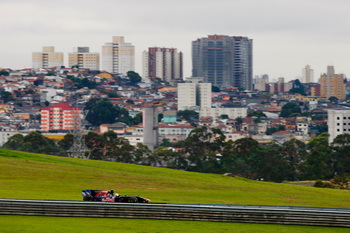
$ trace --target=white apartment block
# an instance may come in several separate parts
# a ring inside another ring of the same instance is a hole
[[[329,142],[333,142],[333,141],[338,135],[343,134],[349,134],[350,132],[350,110],[328,110],[328,133],[330,134],[329,141]]]
[[[296,126],[296,130],[297,132],[301,132],[303,135],[307,135],[309,130],[309,127],[308,122],[297,122]]]
[[[194,83],[178,83],[177,89],[178,93],[177,102],[178,100],[178,111],[183,110],[188,110],[193,109],[197,106],[196,95],[196,84]]]
[[[47,68],[62,66],[63,66],[64,61],[64,57],[63,52],[55,52],[55,47],[51,46],[44,46],[42,52],[33,52],[32,55],[32,64],[34,69]]]
[[[88,69],[93,70],[99,70],[100,68],[100,54],[98,53],[90,53],[89,48],[90,47],[78,47],[74,49],[74,52],[70,53],[69,54],[69,67],[76,66],[76,64],[80,68]]]
[[[143,52],[142,60],[143,66],[143,78],[148,79],[152,79],[159,78],[164,81],[169,82],[176,79],[182,79],[182,75],[183,71],[182,68],[182,64],[183,60],[181,52],[177,52],[177,49],[173,48],[166,48],[152,47],[147,50]]]
[[[211,108],[212,104],[212,84],[210,83],[199,83],[198,86],[198,93],[197,91],[199,98],[199,105],[201,109],[204,108]]]
[[[196,77],[192,78],[188,78],[187,80],[191,82],[185,83],[178,83],[178,110],[197,109],[199,108],[197,107],[204,108],[211,108],[212,102],[212,84],[210,83],[202,83],[203,79],[203,78],[199,77]]]
[[[107,42],[102,48],[102,70],[112,73],[116,73],[126,75],[128,71],[135,71],[135,47],[130,43],[124,43],[124,36],[113,36],[112,42]]]
[[[200,117],[207,117],[209,116],[214,118],[215,119],[216,119],[223,115],[227,115],[230,119],[235,119],[239,117],[243,118],[247,116],[247,108],[242,107],[238,108],[230,108],[219,107],[215,108],[201,108],[200,113]]]

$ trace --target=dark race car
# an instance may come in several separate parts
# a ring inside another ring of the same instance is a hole
[[[112,202],[118,202],[137,203],[147,203],[151,201],[149,199],[138,196],[122,196],[116,193],[114,193],[114,190],[103,191],[101,190],[82,190],[82,193],[83,201],[93,201]]]

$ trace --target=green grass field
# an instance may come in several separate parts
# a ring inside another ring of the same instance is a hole
[[[46,199],[61,200],[81,200],[81,189],[113,189],[121,195],[138,195],[146,197],[155,202],[182,203],[208,203],[231,204],[304,206],[350,208],[350,191],[341,190],[323,189],[293,185],[254,181],[246,179],[226,177],[221,175],[205,174],[119,163],[99,161],[77,159],[4,150],[0,150],[0,198]],[[185,232],[177,229],[181,226],[190,226],[194,228],[202,230],[197,232],[228,232],[224,229],[239,228],[244,230],[231,232],[316,232],[312,229],[324,229],[318,232],[336,232],[334,231],[326,231],[328,228],[245,224],[217,223],[142,220],[98,219],[55,218],[15,216],[0,216],[0,232],[19,232],[21,225],[33,225],[27,229],[35,228],[34,223],[38,221],[37,229],[29,232],[39,232],[46,227],[60,228],[86,225],[87,229],[105,226],[107,230],[111,227],[122,226],[126,229],[117,232]],[[221,231],[210,231],[210,226],[220,227]],[[54,227],[56,222],[63,222],[60,227]],[[343,232],[341,228],[329,228],[338,231]],[[147,222],[148,229],[143,227],[143,222]],[[43,224],[39,225],[40,219],[44,219]],[[272,227],[280,230],[273,231]],[[74,228],[68,232],[75,232]],[[253,230],[259,228],[263,231]],[[19,229],[16,231],[11,231],[11,229]]]
[[[203,233],[226,233],[230,232],[245,233],[318,233],[347,233],[350,229],[342,228],[317,227],[303,226],[270,225],[266,224],[250,224],[228,223],[205,222],[195,221],[176,221],[154,220],[109,219],[97,218],[70,218],[48,217],[7,216],[0,216],[0,233],[15,233],[19,232],[34,233],[44,233],[89,232],[130,233]]]

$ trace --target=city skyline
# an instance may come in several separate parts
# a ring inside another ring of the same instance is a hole
[[[7,68],[21,68],[32,67],[31,60],[32,52],[40,51],[43,46],[55,46],[56,51],[65,53],[65,65],[68,65],[68,53],[75,47],[88,46],[92,51],[101,53],[102,45],[114,35],[125,36],[129,42],[135,46],[136,72],[142,75],[142,52],[149,47],[171,47],[176,48],[184,53],[184,77],[190,77],[192,72],[191,42],[197,38],[204,37],[214,34],[222,35],[245,36],[253,39],[254,46],[253,55],[253,76],[267,73],[271,80],[283,76],[287,81],[302,76],[301,69],[309,64],[314,71],[315,82],[319,78],[321,73],[326,73],[327,65],[334,65],[338,73],[350,74],[350,68],[348,61],[350,33],[346,26],[350,19],[346,17],[350,2],[343,0],[334,0],[283,1],[271,0],[264,1],[250,0],[246,1],[238,0],[234,1],[220,0],[215,2],[203,1],[199,3],[193,0],[170,2],[157,1],[145,2],[137,0],[127,2],[104,0],[98,4],[91,0],[84,1],[84,5],[79,1],[74,0],[70,1],[62,0],[60,4],[39,0],[24,1],[18,0],[2,0],[0,6],[3,11],[0,23],[2,29],[0,67]]]

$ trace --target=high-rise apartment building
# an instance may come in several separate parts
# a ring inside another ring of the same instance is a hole
[[[116,73],[126,75],[128,71],[134,71],[135,67],[135,50],[134,46],[130,43],[124,43],[124,36],[113,36],[112,42],[107,42],[102,48],[102,70],[112,73]]]
[[[63,66],[64,60],[63,52],[55,52],[55,47],[53,46],[44,46],[42,52],[33,52],[32,55],[32,64],[34,69],[47,68],[62,66]]]
[[[338,135],[343,134],[349,134],[350,132],[350,110],[328,110],[328,123],[327,121],[328,127],[328,133],[330,134],[329,141],[329,142],[333,142],[333,141]]]
[[[152,79],[159,78],[162,80],[169,82],[176,79],[183,79],[183,59],[182,52],[177,52],[177,49],[173,48],[166,48],[152,47],[147,50],[143,52],[143,60],[142,58],[143,66],[143,78],[148,79]]]
[[[302,82],[306,83],[310,83],[314,81],[313,80],[314,73],[313,69],[311,69],[310,65],[306,65],[305,68],[302,69],[302,72],[303,78]]]
[[[232,86],[236,87],[240,87],[248,90],[252,89],[252,73],[253,69],[252,40],[246,37],[237,36],[215,35],[211,35],[204,38],[200,38],[192,42],[192,76],[197,77],[204,77],[204,81],[212,84],[221,88]]]
[[[76,126],[78,121],[80,123],[81,113],[81,109],[76,107],[72,107],[69,103],[54,103],[50,106],[41,109],[41,130],[46,132],[53,131],[64,131],[73,130]]]
[[[326,97],[328,99],[331,97],[335,97],[339,99],[340,100],[344,100],[346,97],[346,85],[344,82],[344,78],[345,78],[344,74],[335,74],[334,67],[332,66],[328,66],[327,69],[327,74],[325,74],[321,75],[320,80],[320,93],[322,97]]]
[[[89,47],[78,47],[73,49],[75,50],[71,53],[69,53],[69,67],[76,66],[76,64],[80,68],[95,70],[99,70],[100,65],[100,54],[98,53],[90,53],[90,51]]]
[[[211,97],[212,89],[211,91],[212,85],[211,83],[203,83],[203,77],[193,77],[191,78],[187,78],[187,83],[178,83],[178,110],[191,110],[201,108],[199,109],[206,108],[211,108],[212,100],[212,95]]]

